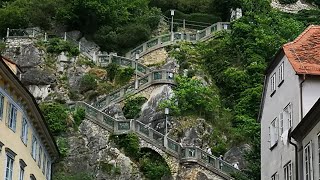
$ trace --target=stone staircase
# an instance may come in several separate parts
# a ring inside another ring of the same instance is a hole
[[[140,138],[155,146],[163,151],[179,160],[180,163],[196,163],[201,166],[208,169],[223,178],[228,179],[228,180],[233,178],[229,174],[240,172],[230,164],[216,157],[197,147],[191,146],[183,146],[177,142],[167,136],[162,134],[143,123],[139,121],[134,119],[130,120],[119,120],[112,117],[100,110],[84,102],[75,102],[77,103],[69,107],[74,108],[81,108],[85,109],[86,114],[86,118],[95,123],[101,127],[111,132],[116,135],[126,134],[133,132],[137,134]]]
[[[110,116],[103,112],[110,104],[120,102],[130,95],[136,94],[147,88],[156,84],[164,84],[175,85],[174,79],[175,73],[169,70],[152,70],[148,67],[134,60],[135,54],[140,54],[140,57],[160,48],[174,44],[180,41],[186,41],[194,43],[200,41],[205,41],[211,38],[214,32],[230,29],[230,22],[218,22],[196,33],[175,32],[172,34],[163,35],[152,39],[135,48],[127,53],[125,57],[103,53],[94,53],[87,47],[82,47],[80,43],[70,37],[65,35],[64,39],[79,45],[79,49],[81,53],[93,61],[99,66],[104,67],[111,63],[115,63],[121,66],[134,68],[139,76],[135,81],[112,92],[99,100],[92,106],[84,102],[78,102],[72,107],[81,107],[85,109],[86,113],[86,118],[92,121],[107,130],[115,134],[125,134],[130,132],[134,132],[141,138],[153,145],[156,146],[172,156],[176,157],[181,163],[196,163],[204,167],[226,179],[232,179],[230,173],[240,172],[230,164],[212,155],[197,147],[184,147],[175,141],[151,128],[137,120],[118,120]],[[32,28],[25,30],[16,30],[8,28],[7,34],[7,38],[43,38],[47,40],[46,34]],[[13,34],[9,32],[19,32]]]

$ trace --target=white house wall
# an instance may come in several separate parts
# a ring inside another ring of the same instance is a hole
[[[302,87],[302,91],[303,117],[304,117],[316,102],[320,96],[320,78],[318,77],[311,77],[313,78],[307,77],[305,81],[303,82]]]
[[[284,179],[284,174],[283,167],[287,162],[291,161],[294,166],[295,154],[294,147],[288,144],[281,141],[281,134],[279,134],[278,141],[277,145],[270,151],[269,132],[269,127],[272,121],[277,117],[279,118],[280,114],[283,110],[288,104],[288,103],[292,103],[293,122],[293,126],[296,126],[300,120],[300,99],[299,78],[296,74],[291,65],[288,61],[286,57],[283,57],[281,61],[273,71],[271,74],[268,74],[266,84],[266,92],[264,101],[262,114],[261,121],[261,180],[269,180],[273,174],[277,172],[279,179]],[[270,78],[275,71],[276,73],[276,91],[271,98]],[[284,81],[278,88],[279,80],[279,67],[282,62],[284,62]],[[294,167],[291,172],[294,174]],[[279,124],[276,126],[279,127]]]

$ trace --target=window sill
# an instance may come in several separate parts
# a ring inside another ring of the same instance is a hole
[[[284,80],[282,80],[278,85],[279,88],[284,82]]]
[[[27,142],[24,142],[22,138],[20,138],[23,144],[27,147]]]
[[[272,151],[277,145],[278,143],[278,141],[276,141],[269,149]]]
[[[276,90],[274,90],[270,95],[271,98],[276,92]]]

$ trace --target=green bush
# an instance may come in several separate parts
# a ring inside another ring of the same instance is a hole
[[[137,135],[133,133],[128,133],[130,134],[118,135],[113,135],[110,137],[110,141],[111,140],[115,143],[121,148],[123,148],[126,155],[134,159],[138,158],[139,156],[139,149],[140,151],[139,143],[139,139]]]
[[[117,74],[115,78],[116,84],[121,85],[121,86],[127,84],[130,80],[134,74],[135,72],[135,70],[133,68],[129,67],[128,68],[124,68],[120,69],[120,70]]]
[[[125,104],[123,108],[124,116],[128,119],[133,119],[138,117],[140,113],[141,109],[141,106],[148,100],[144,97],[140,96],[136,97],[134,97],[128,98],[125,102]]]
[[[82,76],[80,80],[80,87],[79,89],[81,93],[86,92],[90,90],[95,90],[97,86],[97,84],[96,77],[94,75],[90,74],[86,74]]]
[[[55,103],[42,103],[41,105],[40,103],[40,108],[45,119],[49,126],[50,131],[55,135],[58,135],[66,131],[67,129],[67,119],[68,117],[67,108],[62,105],[63,104]]]
[[[116,166],[115,166],[112,164],[110,164],[106,162],[100,162],[100,167],[103,172],[110,174],[119,174],[117,175],[121,174],[121,170],[120,167]]]
[[[108,64],[107,68],[106,66],[108,80],[111,82],[113,82],[119,70],[120,66],[118,64],[112,63],[110,64]]]
[[[76,126],[79,126],[83,120],[84,120],[86,115],[85,113],[85,109],[83,108],[78,108],[73,112],[73,116],[74,120]]]
[[[55,54],[60,54],[61,52],[65,52],[69,55],[71,56],[75,56],[79,55],[80,51],[79,53],[78,47],[74,46],[76,45],[71,44],[71,42],[62,40],[63,39],[55,38],[54,38],[49,40],[46,46],[47,52]]]
[[[67,139],[63,137],[58,137],[56,140],[57,145],[60,153],[62,157],[66,157],[68,154],[69,145]]]
[[[153,153],[149,152],[141,152],[142,156],[140,157],[139,162],[140,169],[146,177],[147,179],[154,180],[160,180],[164,178],[165,177],[170,176],[170,170],[165,160],[158,154],[154,152]]]
[[[58,173],[53,173],[53,175],[52,179],[55,180],[94,180],[94,179],[91,174],[90,174],[87,172],[73,173],[57,172]]]

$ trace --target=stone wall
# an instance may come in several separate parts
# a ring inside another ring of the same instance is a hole
[[[178,175],[176,179],[179,180],[226,180],[223,178],[218,176],[212,172],[205,168],[200,166],[195,163],[191,163],[193,164],[181,164],[179,170]]]
[[[161,48],[144,55],[144,56],[141,57],[141,63],[142,63],[147,66],[160,66],[164,64],[165,64],[166,60],[168,57],[168,52],[164,49],[166,48]]]

